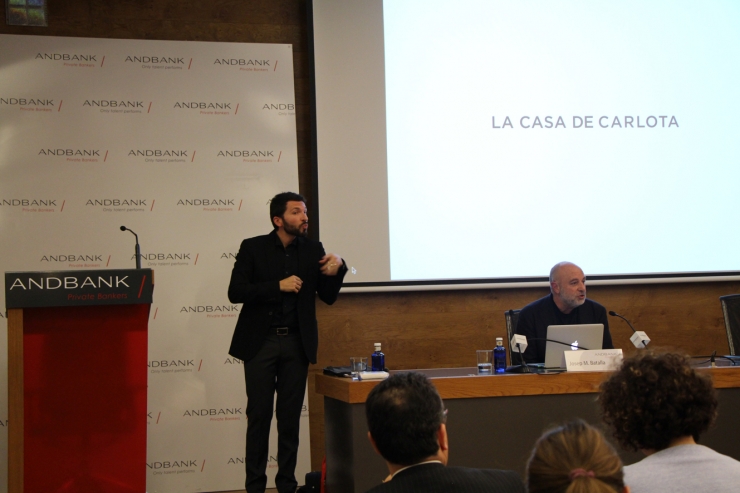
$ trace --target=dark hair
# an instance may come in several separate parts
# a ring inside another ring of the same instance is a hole
[[[609,493],[622,492],[624,487],[622,462],[614,449],[598,430],[579,419],[545,432],[536,443],[527,465],[526,473],[527,491],[531,493]]]
[[[381,455],[390,463],[402,465],[411,465],[437,453],[439,449],[437,433],[445,418],[442,400],[436,389],[424,374],[413,372],[405,372],[392,375],[372,389],[366,400],[366,414],[369,431]]]
[[[273,197],[270,202],[270,220],[275,230],[279,228],[274,224],[273,219],[275,217],[283,217],[284,214],[287,208],[287,203],[290,201],[306,202],[305,198],[300,194],[292,192],[282,192]]]
[[[689,358],[683,354],[669,353],[657,354],[650,351],[640,351],[635,355],[624,360],[619,370],[601,384],[601,393],[599,397],[603,419],[612,429],[615,438],[624,446],[633,450],[644,449],[661,450],[667,448],[673,440],[690,435],[696,440],[710,427],[717,415],[717,397],[709,376],[699,374],[691,367]]]

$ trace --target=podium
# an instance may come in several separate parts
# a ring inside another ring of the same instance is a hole
[[[6,305],[8,313],[8,379],[9,425],[8,493],[66,492],[73,493],[91,492],[108,493],[129,492],[144,493],[146,489],[147,383],[147,328],[153,289],[153,272],[149,269],[39,272],[5,272]]]

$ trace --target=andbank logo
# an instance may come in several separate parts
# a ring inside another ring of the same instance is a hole
[[[0,106],[29,106],[52,107],[56,106],[54,99],[46,98],[37,98],[29,97],[31,98],[20,97],[0,97]]]
[[[151,113],[152,101],[147,102],[139,100],[99,99],[86,99],[82,104],[83,108],[96,109],[101,113],[116,114],[136,114]]]
[[[262,59],[229,58],[228,58],[217,58],[213,60],[213,65],[225,67],[233,67],[245,72],[260,72],[264,73],[277,71],[278,65],[278,60]]]
[[[236,319],[239,315],[240,310],[238,305],[192,305],[180,307],[179,315],[196,316],[204,317],[214,321],[225,318]]]
[[[156,266],[160,267],[167,266],[182,266],[197,265],[199,254],[197,252],[194,256],[190,253],[176,252],[159,252],[157,253],[146,253],[140,255],[141,263],[151,267]],[[133,255],[130,260],[135,260],[137,255]]]
[[[110,264],[111,254],[44,254],[38,262],[46,264],[67,264],[66,267],[73,268],[79,268],[83,269],[88,268],[97,268],[106,267]]]
[[[11,198],[13,199],[0,198],[0,208],[18,209],[22,212],[50,212],[63,211],[66,200],[33,198]]]
[[[222,149],[217,152],[216,157],[220,159],[230,160],[235,159],[239,159],[243,162],[255,162],[259,163],[276,162],[280,162],[282,154],[281,150],[276,151],[269,149]]]
[[[228,314],[233,313],[239,313],[239,307],[236,305],[192,305],[181,307],[180,312],[182,314],[219,314],[224,313]]]
[[[203,211],[210,212],[231,212],[240,211],[244,199],[240,199],[239,204],[236,203],[236,199],[224,198],[182,198],[184,199],[177,199],[176,206],[189,208],[194,207],[198,208]]]
[[[36,60],[41,59],[41,60],[62,61],[72,61],[79,62],[96,63],[98,60],[98,55],[96,54],[63,53],[43,53],[39,52],[35,57]]]
[[[200,372],[204,361],[201,359],[197,361],[195,359],[179,358],[177,359],[155,360],[150,360],[148,363],[149,370],[151,374],[163,374],[186,373],[193,373]]]
[[[262,110],[282,112],[295,111],[295,103],[285,103],[271,102],[269,103],[264,103],[262,106]]]
[[[70,162],[101,162],[107,161],[108,151],[104,152],[98,149],[63,148],[41,148],[37,154],[39,156],[43,156],[53,158],[64,158],[65,161]]]
[[[90,198],[85,201],[85,207],[93,207],[104,212],[141,212],[152,211],[155,203],[155,199],[115,198],[111,197],[109,198],[101,197],[99,198]]]
[[[190,199],[179,199],[177,203],[178,206],[194,206],[198,207],[205,206],[235,206],[235,199],[217,198],[205,198],[201,199],[197,198],[192,198]]]
[[[48,199],[26,198],[22,198],[20,199],[0,199],[0,206],[5,207],[57,207],[57,199]]]
[[[163,474],[175,474],[190,473],[203,472],[206,460],[186,459],[178,458],[180,459],[162,460],[147,462],[147,467],[154,475]]]
[[[170,56],[153,56],[147,55],[141,56],[133,55],[129,55],[124,59],[124,63],[133,63],[157,65],[184,65],[191,62],[192,58],[187,61],[184,57]]]
[[[190,155],[190,151],[186,149],[168,149],[157,148],[153,149],[130,149],[127,156],[131,158],[143,158],[143,161],[149,163],[169,163],[178,162],[182,163],[187,162],[193,162],[195,158],[195,149]]]
[[[246,415],[242,407],[235,407],[231,408],[185,409],[182,415],[184,417],[205,417],[212,418],[209,420],[222,421],[229,421],[227,420],[235,421],[244,419]],[[222,419],[212,419],[214,418],[224,418]]]
[[[183,109],[206,110],[231,110],[237,106],[230,102],[193,101],[183,101],[181,102],[175,102],[173,106],[174,109]]]
[[[85,100],[82,107],[114,108],[131,109],[144,109],[145,105],[145,101],[135,100]]]

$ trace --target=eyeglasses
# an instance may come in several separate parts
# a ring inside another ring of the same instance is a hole
[[[444,409],[442,412],[442,423],[446,423],[448,413],[448,409]]]

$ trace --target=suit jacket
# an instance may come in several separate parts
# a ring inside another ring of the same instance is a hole
[[[411,467],[398,473],[389,481],[371,489],[366,493],[454,493],[458,492],[473,493],[524,493],[525,489],[522,481],[518,474],[513,471],[486,469],[478,469],[459,467],[448,467],[438,463],[430,463]]]
[[[273,261],[276,247],[277,235],[274,230],[270,234],[247,239],[242,242],[232,272],[228,292],[229,301],[243,304],[232,339],[229,354],[246,362],[254,357],[262,346],[270,328],[273,308],[281,303],[282,296],[279,286],[279,281],[285,278],[284,271]],[[298,258],[298,276],[303,283],[298,295],[297,306],[300,332],[305,353],[310,363],[316,363],[318,340],[318,333],[315,312],[315,295],[328,304],[333,304],[336,299],[347,269],[343,265],[336,276],[328,276],[321,274],[319,260],[326,254],[320,242],[297,236]]]

